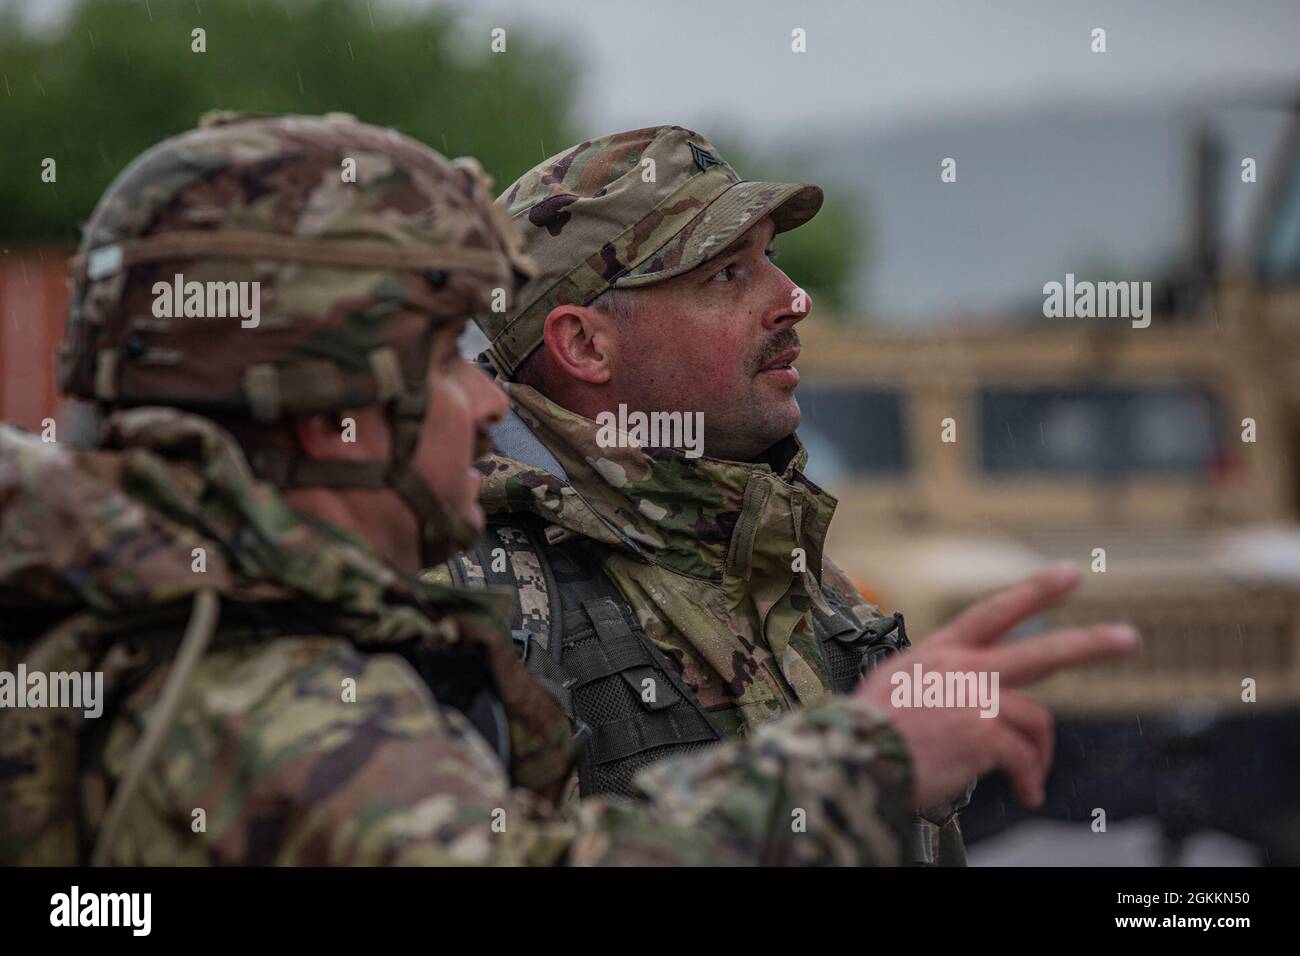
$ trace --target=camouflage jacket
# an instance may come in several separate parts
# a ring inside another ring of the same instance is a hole
[[[210,642],[179,692],[179,704],[119,828],[109,861],[121,864],[489,864],[732,863],[887,864],[899,861],[913,786],[908,753],[886,720],[860,700],[832,700],[691,758],[661,763],[641,776],[639,800],[602,799],[554,807],[570,761],[564,719],[514,658],[495,599],[414,580],[383,563],[363,541],[293,512],[270,486],[253,480],[240,449],[209,420],[150,407],[114,416],[102,450],[78,453],[0,425],[0,863],[84,863],[151,718],[163,708],[204,595],[219,595]],[[484,663],[509,723],[509,766],[459,709],[439,703],[417,662],[459,652]],[[102,674],[101,713],[14,700],[15,674]],[[778,823],[802,815],[802,828]]]
[[[816,602],[823,611],[833,604],[867,627],[885,617],[823,553],[824,540],[837,500],[802,475],[806,454],[796,437],[787,440],[781,472],[764,463],[739,463],[702,457],[691,459],[672,449],[601,446],[598,425],[553,403],[529,386],[501,380],[518,421],[546,450],[530,464],[496,453],[480,465],[486,476],[480,499],[488,515],[529,514],[600,545],[605,570],[635,613],[647,636],[679,666],[682,678],[728,735],[743,735],[800,707],[816,706],[831,698],[830,680],[809,612]],[[959,827],[950,805],[926,813],[939,827],[917,820],[931,842],[931,857],[946,865],[966,862]],[[431,579],[450,580],[441,567]]]

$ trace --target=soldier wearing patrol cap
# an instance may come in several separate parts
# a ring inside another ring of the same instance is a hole
[[[575,789],[582,794],[634,793],[640,769],[727,738],[754,734],[782,715],[820,706],[856,690],[870,666],[909,645],[899,614],[886,615],[864,600],[822,550],[836,500],[803,476],[806,454],[794,433],[799,421],[796,325],[807,316],[811,301],[769,258],[774,237],[812,219],[824,201],[815,185],[745,181],[703,135],[677,125],[612,134],[578,144],[540,163],[503,192],[497,202],[519,228],[538,275],[505,309],[477,319],[491,346],[486,353],[511,401],[511,412],[492,434],[499,450],[482,464],[488,532],[475,548],[429,576],[514,589],[512,631],[523,660],[585,735]],[[930,789],[904,854],[915,864],[965,862],[955,813],[968,800],[970,775]],[[655,446],[653,432],[618,432],[614,424],[653,415],[703,418],[703,450]],[[915,757],[941,777],[952,770],[921,726],[929,716],[892,715],[917,746]],[[1048,715],[1027,705],[1023,713],[1040,743]],[[998,747],[991,734],[977,748]]]
[[[223,117],[156,145],[125,168],[93,212],[77,259],[61,375],[67,392],[99,406],[106,417],[96,448],[81,452],[0,426],[0,862],[45,864],[346,863],[894,863],[902,856],[912,784],[905,748],[877,707],[858,697],[807,710],[753,737],[658,766],[640,779],[636,802],[594,800],[563,816],[552,809],[573,763],[574,727],[512,651],[499,599],[418,580],[414,572],[473,540],[483,525],[471,463],[506,404],[490,381],[460,357],[456,341],[467,320],[531,269],[472,163],[449,163],[422,144],[345,117]],[[156,308],[159,296],[193,282],[222,293],[256,282],[260,318],[247,326],[224,310]],[[52,700],[13,701],[14,675],[99,675],[103,696],[71,710]],[[771,827],[799,811],[802,828]]]

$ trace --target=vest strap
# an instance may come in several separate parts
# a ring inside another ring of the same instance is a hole
[[[587,751],[592,764],[600,766],[659,746],[716,741],[716,731],[698,711],[689,708],[650,713],[594,727]]]

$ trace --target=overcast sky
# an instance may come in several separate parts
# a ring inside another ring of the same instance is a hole
[[[1292,85],[1300,74],[1300,2],[1296,0],[808,0],[356,0],[376,7],[444,5],[458,9],[473,37],[486,44],[491,26],[566,39],[587,67],[576,116],[598,132],[671,121],[706,129],[722,124],[749,138],[776,139],[809,124],[846,124],[875,130],[911,123],[929,125],[985,112],[1014,112],[1055,105],[1097,107],[1222,96],[1225,90]],[[68,0],[0,0],[17,6],[38,22],[58,23]],[[1091,53],[1091,31],[1099,26],[1107,31],[1107,53]],[[807,53],[791,52],[791,30],[806,30]],[[292,0],[246,0],[251,4],[277,2],[292,7]]]
[[[1259,157],[1263,182],[1284,115],[1251,116],[1247,106],[1277,105],[1300,89],[1300,0],[1135,0],[1100,2],[1051,0],[850,2],[831,0],[476,0],[466,9],[467,42],[485,39],[493,26],[506,27],[508,37],[539,30],[570,44],[585,68],[572,116],[581,136],[670,122],[695,128],[715,139],[754,144],[791,154],[789,167],[825,183],[835,202],[862,202],[875,240],[858,274],[864,302],[877,317],[920,322],[1030,302],[1048,277],[1095,262],[1144,276],[1178,252],[1189,213],[1184,140],[1200,111],[1212,112],[1228,147],[1223,200],[1230,237],[1239,241],[1261,190],[1232,185],[1240,156]],[[936,163],[949,154],[963,157],[967,188],[941,192]],[[807,53],[791,52],[791,30],[806,30]],[[1105,29],[1106,53],[1092,52],[1093,28]]]
[[[1300,76],[1300,3],[1295,0],[1149,0],[1118,2],[1062,2],[1058,0],[899,0],[895,2],[840,2],[829,0],[477,0],[465,6],[470,23],[567,36],[588,68],[576,117],[594,133],[670,121],[708,131],[722,126],[752,139],[784,140],[811,126],[848,124],[869,131],[1062,105],[1088,108],[1203,99],[1250,87],[1288,87]],[[1107,53],[1091,53],[1091,31],[1097,26],[1106,29]],[[806,30],[807,53],[791,53],[791,30]]]
[[[1177,254],[1189,214],[1185,141],[1188,128],[1207,110],[1226,139],[1223,199],[1228,238],[1240,245],[1265,183],[1284,171],[1269,162],[1285,116],[1273,108],[1300,88],[1300,0],[796,0],[438,0],[460,12],[465,51],[486,51],[494,26],[507,29],[508,45],[538,35],[567,46],[582,68],[571,119],[581,137],[670,122],[695,128],[713,139],[783,155],[789,174],[823,183],[832,202],[857,210],[869,234],[854,281],[860,307],[881,320],[938,321],[960,314],[992,313],[1034,299],[1046,278],[1100,266],[1146,277]],[[26,0],[23,9],[55,29],[68,0]],[[961,188],[941,186],[936,165],[945,156],[961,157]],[[1260,189],[1236,181],[1237,165],[1245,155],[1259,159]],[[370,0],[374,8],[429,5],[435,0]],[[791,52],[791,33],[805,31],[807,53]],[[1092,52],[1095,28],[1105,29],[1106,53]],[[294,0],[245,0],[252,5],[275,2],[291,8]],[[744,175],[747,156],[730,159]]]

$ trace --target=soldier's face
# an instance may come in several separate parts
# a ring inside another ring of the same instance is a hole
[[[811,310],[811,302],[771,259],[775,225],[766,217],[718,255],[687,274],[635,291],[628,321],[619,322],[612,381],[617,397],[635,411],[702,411],[706,454],[716,458],[749,461],[795,431],[801,418],[795,391],[800,376],[794,366],[800,343],[795,327]]]
[[[482,476],[472,464],[491,450],[487,430],[502,419],[508,407],[505,395],[493,381],[464,358],[458,347],[458,340],[465,327],[464,322],[442,325],[435,333],[430,362],[428,385],[430,414],[426,415],[413,466],[427,482],[443,507],[459,520],[480,532],[484,526],[484,515],[477,502]]]

